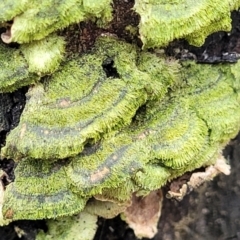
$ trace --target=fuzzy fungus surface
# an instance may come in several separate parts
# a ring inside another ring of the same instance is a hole
[[[0,214],[1,225],[16,220],[25,220],[48,219],[49,233],[40,232],[37,239],[53,239],[57,237],[68,240],[75,239],[75,229],[82,227],[81,239],[92,239],[96,228],[96,215],[109,218],[125,211],[132,203],[132,196],[146,196],[160,188],[173,179],[197,168],[214,165],[221,154],[223,148],[231,138],[235,137],[240,128],[240,62],[233,64],[199,65],[192,61],[180,62],[149,50],[148,48],[165,46],[174,39],[185,38],[193,45],[201,45],[210,33],[221,30],[229,31],[231,27],[230,12],[240,7],[240,0],[203,0],[198,2],[190,0],[165,1],[159,0],[136,0],[133,10],[140,15],[139,29],[134,28],[133,35],[139,34],[142,44],[135,43],[134,37],[129,43],[105,32],[95,40],[95,44],[88,52],[80,54],[70,54],[65,58],[65,44],[64,39],[52,33],[71,24],[89,20],[95,21],[98,27],[103,27],[112,20],[112,0],[95,1],[91,0],[44,0],[40,2],[27,0],[13,1],[8,0],[0,2],[0,26],[6,30],[1,36],[4,43],[0,43],[0,92],[12,92],[24,86],[30,86],[26,95],[26,105],[20,119],[18,126],[11,130],[6,138],[6,144],[1,150],[1,158],[13,159],[16,163],[15,180],[6,186],[1,185]],[[0,117],[0,128],[7,124],[4,118]],[[62,231],[61,225],[69,223],[67,231]],[[1,104],[0,112],[5,113],[9,110]],[[6,46],[12,42],[18,42],[17,47]]]
[[[203,44],[207,36],[214,32],[221,31],[231,31],[231,24],[230,11],[237,10],[240,4],[239,0],[226,0],[222,1],[214,0],[199,0],[201,1],[187,0],[168,1],[162,0],[136,0],[134,8],[141,18],[139,27],[140,37],[145,47],[155,47],[167,45],[167,44],[175,39],[183,38],[187,39],[190,44],[200,46]]]
[[[38,76],[29,72],[27,62],[19,50],[12,49],[8,48],[2,44],[0,44],[0,64],[1,68],[0,73],[1,71],[0,78],[0,92],[11,92],[22,86],[31,84],[31,83],[40,78]]]
[[[167,88],[171,85],[175,77],[173,73],[174,69],[178,67],[178,63],[172,64],[172,70],[167,72],[168,64],[162,59],[158,60],[156,57],[151,59],[143,55],[146,59],[146,64],[156,63],[159,67],[157,71],[162,71],[160,78],[153,76],[154,71],[145,70],[142,61],[138,67],[137,58],[142,60],[135,47],[129,44],[109,38],[100,38],[97,43],[91,54],[87,54],[66,63],[54,74],[43,83],[32,87],[28,94],[28,100],[23,114],[18,127],[11,132],[8,138],[6,146],[2,150],[2,156],[18,159],[24,156],[41,159],[58,158],[64,158],[76,155],[82,151],[85,143],[95,142],[108,133],[118,129],[130,123],[138,108],[144,104],[149,99],[160,98],[167,92]]]
[[[15,42],[22,43],[26,43],[44,38],[58,29],[63,29],[71,24],[91,19],[93,20],[97,18],[99,19],[99,25],[105,24],[111,20],[112,16],[111,12],[112,10],[111,4],[112,0],[103,0],[99,1],[85,0],[43,0],[40,5],[38,0],[9,1],[3,1],[0,6],[2,10],[0,20],[1,25],[5,26],[7,21],[13,21],[9,28],[8,26],[6,32],[1,35],[2,40],[6,43]]]
[[[22,44],[19,48],[12,48],[7,46],[6,44],[0,43],[0,68],[1,66],[0,75],[0,93],[7,92],[12,92],[24,86],[36,83],[42,76],[53,73],[58,68],[61,61],[63,60],[64,56],[65,43],[62,37],[59,37],[54,35],[50,35],[44,39],[30,43],[26,44]]]
[[[97,228],[97,216],[92,215],[87,213],[88,212],[82,212],[79,214],[74,216],[62,218],[59,218],[54,220],[52,219],[47,221],[48,231],[47,235],[43,230],[39,232],[36,238],[36,240],[52,240],[56,239],[67,240],[92,240],[95,234],[95,232]]]
[[[140,52],[128,44],[114,38],[104,37],[98,40],[94,52],[68,62],[43,85],[38,84],[29,91],[29,97],[18,127],[11,131],[6,140],[6,145],[2,150],[2,155],[16,160],[21,158],[15,171],[16,181],[8,185],[4,196],[3,211],[4,216],[13,220],[52,218],[71,215],[84,209],[87,200],[93,198],[127,205],[133,192],[137,192],[146,194],[161,187],[168,181],[188,171],[213,164],[228,141],[238,133],[240,122],[239,75],[237,70],[240,63],[229,65],[199,65],[190,61],[181,64],[162,58],[147,52]],[[108,77],[102,66],[113,62],[118,76]],[[107,103],[102,102],[103,98],[110,99]],[[96,63],[86,65],[91,61]]]

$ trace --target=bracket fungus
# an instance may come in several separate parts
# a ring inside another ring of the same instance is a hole
[[[6,144],[1,149],[1,158],[14,159],[17,163],[15,170],[15,180],[0,190],[1,223],[24,219],[49,219],[49,234],[46,238],[43,232],[39,233],[38,239],[52,239],[52,233],[56,238],[59,225],[69,217],[70,229],[77,228],[79,219],[79,212],[107,217],[112,217],[124,211],[131,204],[133,193],[137,196],[148,195],[153,191],[157,191],[169,181],[189,171],[215,164],[224,146],[236,135],[240,128],[240,76],[239,72],[240,62],[233,64],[199,65],[192,61],[180,62],[140,48],[134,43],[129,43],[107,34],[97,38],[94,46],[88,52],[64,58],[64,38],[51,34],[55,31],[84,20],[97,19],[98,24],[108,23],[112,17],[111,0],[94,1],[90,0],[73,1],[59,0],[43,0],[42,2],[26,0],[14,1],[7,0],[0,3],[1,13],[0,24],[6,28],[6,33],[2,33],[2,39],[5,43],[16,42],[22,44],[16,49],[0,43],[0,92],[11,92],[23,86],[30,86],[26,95],[26,104],[17,127],[11,130],[6,137]],[[139,32],[144,48],[153,47],[162,47],[177,38],[186,38],[190,43],[198,45],[202,44],[207,35],[218,30],[230,30],[230,12],[240,6],[240,1],[203,0],[196,2],[189,0],[170,1],[154,0],[136,0],[134,9],[140,16]],[[90,217],[90,222],[95,230],[96,217]],[[72,235],[68,232],[65,239],[71,239]],[[0,123],[5,124],[3,118]]]
[[[111,4],[112,0],[103,0],[99,1],[87,0],[46,0],[41,1],[41,5],[38,0],[28,0],[14,1],[8,0],[0,3],[1,14],[0,17],[0,24],[4,26],[8,21],[12,21],[12,24],[7,24],[7,31],[0,36],[5,43],[15,42],[22,43],[26,43],[44,38],[58,29],[62,29],[72,24],[91,19],[99,18],[99,24],[105,24],[111,20],[112,16],[111,12],[112,10]]]
[[[3,213],[6,218],[19,219],[35,219],[50,218],[71,215],[83,209],[88,199],[102,195],[110,201],[122,203],[129,201],[133,192],[148,192],[158,189],[171,179],[200,167],[213,164],[227,141],[238,133],[240,120],[239,75],[236,71],[240,63],[232,65],[198,65],[192,62],[186,62],[181,65],[177,62],[171,64],[176,70],[166,71],[169,62],[150,53],[138,52],[127,43],[107,37],[98,39],[94,51],[66,63],[43,84],[38,84],[30,89],[27,103],[19,124],[7,137],[6,145],[2,150],[2,155],[16,160],[21,158],[15,171],[16,180],[7,186],[4,198]],[[114,62],[115,76],[109,78],[102,67],[107,62]],[[144,104],[145,110],[137,111]],[[147,67],[152,60],[151,69]],[[158,69],[163,70],[157,75]],[[139,61],[135,61],[137,54]]]
[[[40,77],[44,75],[53,73],[59,66],[60,62],[63,61],[65,44],[63,38],[57,36],[51,35],[46,38],[41,40],[26,44],[21,45],[18,49],[14,48],[10,48],[9,46],[0,43],[0,92],[12,92],[18,89],[18,88],[32,84],[40,80]]]
[[[2,44],[0,44],[0,73],[1,71],[0,78],[0,92],[11,92],[25,85],[28,85],[32,83],[36,80],[40,78],[34,74],[29,72],[28,67],[27,61],[24,58],[19,50],[12,49],[7,47]]]
[[[35,158],[47,159],[52,158],[64,158],[76,155],[82,151],[85,144],[89,142],[98,140],[106,133],[116,130],[130,123],[138,108],[145,103],[148,99],[162,97],[175,77],[173,73],[174,69],[174,64],[171,64],[173,70],[167,72],[168,64],[155,58],[151,59],[160,65],[158,71],[163,70],[160,79],[152,77],[150,71],[138,69],[137,62],[138,54],[136,48],[129,44],[122,42],[118,42],[104,37],[99,39],[93,52],[72,60],[63,65],[60,70],[55,73],[42,84],[40,83],[35,86],[29,91],[27,103],[18,127],[12,131],[8,137],[6,145],[2,150],[2,156],[18,159],[24,156]],[[108,73],[105,69],[108,65],[113,73]],[[179,65],[175,63],[175,68]]]
[[[186,38],[190,44],[198,46],[202,45],[206,37],[213,32],[222,31],[231,31],[231,25],[230,12],[238,9],[240,4],[239,0],[202,0],[197,2],[192,0],[179,0],[175,1],[155,0],[135,0],[134,10],[140,15],[140,22],[139,29],[140,37],[145,47],[157,47],[166,45],[172,40],[180,38]],[[27,43],[33,40],[40,40],[56,30],[65,28],[71,24],[88,20],[97,19],[98,25],[104,25],[112,20],[112,0],[103,0],[99,1],[87,0],[75,0],[71,1],[61,0],[45,0],[40,3],[36,0],[32,1],[28,0],[14,1],[9,1],[0,2],[0,7],[2,11],[0,18],[0,25],[6,26],[7,30],[0,36],[5,43],[15,42],[22,43]],[[7,23],[12,20],[11,24]]]
[[[198,1],[190,0],[172,0],[168,1],[162,0],[136,0],[134,8],[141,18],[139,28],[140,36],[145,47],[153,47],[164,46],[175,39],[183,38],[187,39],[190,44],[200,46],[203,44],[207,36],[214,32],[221,31],[231,31],[231,24],[230,11],[237,10],[239,6],[239,0],[225,0],[221,1],[215,0],[202,0]]]
[[[95,232],[97,228],[97,217],[84,211],[79,214],[74,216],[59,218],[54,220],[52,219],[47,221],[48,230],[47,234],[42,230],[37,234],[36,239],[37,240],[51,240],[55,239],[68,240],[92,240],[95,234]]]
[[[66,162],[54,162],[46,161],[42,162],[35,160],[22,160],[15,170],[16,177],[15,181],[8,186],[4,196],[3,212],[6,218],[14,220],[19,219],[43,219],[54,218],[68,215],[72,215],[81,211],[84,207],[86,203],[86,199],[72,192],[67,181],[66,180],[64,166]],[[26,185],[26,179],[30,183]]]

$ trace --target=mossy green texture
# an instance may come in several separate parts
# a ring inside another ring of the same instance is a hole
[[[182,71],[184,80],[188,83],[188,87],[182,89],[180,93],[187,95],[191,102],[191,106],[200,118],[206,122],[209,130],[210,141],[213,143],[218,142],[224,145],[229,141],[229,138],[233,138],[237,134],[237,130],[239,126],[239,116],[240,112],[239,103],[239,73],[235,70],[239,68],[239,63],[231,65],[223,65],[220,67],[217,65],[206,65],[204,68],[199,65],[194,64],[194,68],[190,65],[193,63],[186,63]],[[174,94],[178,98],[179,90]],[[202,90],[200,90],[200,86],[202,86]]]
[[[219,31],[231,31],[231,25],[230,12],[239,8],[240,4],[240,0],[203,0],[199,1],[189,0],[167,0],[135,0],[134,10],[141,16],[139,27],[140,36],[145,47],[157,47],[164,46],[174,39],[184,38],[188,40],[190,44],[198,46],[202,45],[209,34]],[[97,22],[100,26],[105,25],[112,19],[112,0],[102,0],[98,1],[92,0],[44,0],[40,3],[36,0],[23,0],[19,1],[15,0],[11,1],[7,0],[0,3],[2,13],[0,16],[0,24],[7,27],[7,31],[1,35],[2,39],[5,43],[15,42],[22,43],[27,43],[33,40],[39,40],[60,29],[63,29],[71,24],[83,21],[97,19]],[[8,21],[14,21],[10,25]]]
[[[52,73],[59,67],[60,63],[64,56],[64,51],[65,45],[64,40],[60,37],[54,35],[50,35],[44,39],[27,44],[22,44],[19,49],[12,48],[4,44],[0,44],[0,93],[7,92],[12,92],[16,90],[21,87],[29,85],[35,83],[40,80],[40,77]]]
[[[99,59],[92,53],[83,56],[84,62],[79,59],[70,62],[76,69],[71,75],[74,80],[74,74],[79,74],[81,81],[72,85],[71,80],[58,83],[59,76],[69,75],[66,70],[56,73],[57,78],[53,78],[43,86],[39,85],[33,88],[34,92],[29,101],[20,123],[20,128],[16,128],[19,135],[23,139],[29,128],[31,135],[27,136],[32,140],[36,136],[34,130],[39,134],[37,126],[30,128],[35,122],[47,128],[49,136],[56,121],[52,121],[53,115],[45,122],[45,117],[31,117],[37,112],[41,112],[43,107],[49,104],[43,115],[59,114],[58,110],[64,108],[67,112],[72,103],[81,106],[78,111],[87,106],[89,101],[94,98],[92,91],[97,97],[100,92],[99,78],[103,81],[111,81],[112,90],[107,89],[116,96],[120,90],[116,87],[118,82],[128,82],[123,93],[128,93],[129,89],[141,93],[136,99],[139,110],[128,118],[130,122],[110,125],[114,118],[105,119],[110,127],[102,129],[97,142],[85,141],[80,148],[82,152],[73,157],[60,160],[52,159],[58,155],[53,150],[53,158],[45,159],[31,159],[33,153],[29,150],[35,143],[35,149],[43,146],[47,149],[41,136],[34,141],[28,141],[25,154],[28,158],[19,161],[15,174],[16,180],[6,188],[4,199],[3,212],[4,218],[21,219],[40,219],[71,215],[85,208],[86,201],[94,197],[100,201],[106,201],[119,204],[119,210],[114,203],[109,213],[106,203],[101,216],[107,216],[119,212],[127,205],[133,192],[140,194],[146,194],[150,191],[158,189],[172,179],[195,169],[213,164],[228,141],[236,135],[240,128],[240,75],[238,71],[240,64],[199,65],[190,61],[182,63],[182,68],[178,64],[161,59],[150,53],[138,53],[138,65],[133,60],[137,55],[136,49],[129,49],[129,45],[108,38],[104,38],[99,40],[94,51],[98,53]],[[7,143],[2,153],[18,158],[17,150],[22,141],[13,130],[7,138]],[[70,114],[72,122],[59,122],[62,130],[55,134],[65,144],[65,137],[69,142],[72,136],[66,137],[69,132],[69,126],[75,123],[75,116]],[[102,63],[105,67],[110,64],[121,78],[106,78],[105,73],[102,69]],[[105,106],[102,101],[96,100],[93,111],[98,108],[103,114]],[[88,72],[84,63],[98,59]],[[69,89],[73,89],[74,94],[62,97],[54,89],[66,94]],[[108,112],[118,108],[118,104],[112,104],[104,114],[107,118]],[[165,71],[166,63],[175,66],[175,70]],[[110,46],[121,46],[121,51],[113,52]],[[86,207],[90,213],[97,213],[97,209],[89,210],[93,204]],[[96,124],[102,121],[101,117],[93,117]],[[134,99],[125,99],[130,107]],[[121,113],[121,119],[125,118],[124,114],[128,115],[129,111]],[[75,147],[77,137],[69,146]],[[125,65],[130,65],[131,71],[125,70]],[[126,57],[122,48],[126,48],[128,53]],[[85,98],[78,98],[85,91]],[[98,124],[93,129],[99,132]],[[84,99],[84,105],[77,104]],[[84,76],[90,77],[84,82]],[[57,145],[55,151],[61,151]],[[93,80],[94,90],[91,89]],[[58,88],[51,88],[51,84]],[[31,109],[30,104],[36,106]],[[59,121],[65,117],[58,117]],[[94,73],[97,68],[98,74]],[[102,54],[107,51],[107,55]],[[156,88],[152,89],[153,84]]]
[[[99,216],[104,218],[109,219],[113,218],[119,214],[125,211],[126,208],[131,205],[131,200],[122,203],[111,201],[105,200],[107,199],[101,200],[91,199],[86,206],[84,210],[87,212],[88,212],[93,215]]]
[[[59,68],[60,63],[63,59],[65,50],[65,43],[62,37],[60,37],[55,35],[51,35],[39,41],[34,41],[30,43],[20,45],[20,49],[27,62],[29,66],[29,72],[37,73],[38,75],[42,76],[48,74],[50,74],[57,70],[58,66]]]
[[[15,171],[16,178],[15,181],[8,186],[4,196],[4,202],[3,211],[5,218],[14,220],[19,219],[47,219],[76,214],[84,208],[87,199],[80,196],[72,192],[66,180],[66,176],[64,168],[65,162],[54,162],[46,161],[42,162],[37,160],[28,160],[24,159],[17,167]],[[26,179],[28,179],[28,185]]]
[[[60,218],[53,220],[47,220],[48,231],[46,233],[42,230],[37,234],[36,239],[37,240],[56,240],[54,239],[63,240],[91,240],[94,238],[95,232],[97,228],[97,216],[95,216],[84,211],[79,214],[74,216]]]
[[[111,13],[112,9],[111,4],[112,0],[103,0],[99,1],[87,0],[44,0],[40,2],[36,0],[29,0],[23,1],[14,0],[12,1],[3,1],[0,6],[3,11],[0,18],[0,22],[13,21],[13,22],[8,32],[2,34],[2,38],[4,42],[8,43],[10,42],[27,43],[33,40],[40,40],[56,30],[64,28],[71,24],[91,19],[99,18],[99,24],[105,24],[110,21],[112,17]]]
[[[26,60],[23,56],[21,52],[21,51],[15,49],[9,48],[3,44],[0,44],[0,91],[1,93],[6,92],[11,92],[23,86],[28,85],[34,82],[35,81],[39,80],[39,78],[36,74],[32,73],[29,72],[28,65]]]
[[[182,86],[172,91],[163,99],[148,102],[146,112],[131,124],[118,133],[102,141],[101,145],[94,148],[91,154],[80,155],[74,158],[65,170],[73,186],[80,191],[81,195],[102,193],[103,189],[112,195],[116,188],[125,186],[125,193],[128,192],[124,182],[135,183],[134,190],[156,190],[169,180],[200,167],[212,164],[218,156],[223,146],[238,133],[240,124],[239,93],[239,76],[232,74],[239,64],[233,65],[219,65],[213,66],[196,64],[188,61],[181,70],[182,80]]]
[[[240,5],[240,1],[238,0],[233,0],[235,1],[229,0],[229,5],[231,10],[238,10]]]
[[[50,77],[42,84],[38,84],[31,89],[28,94],[28,99],[18,127],[11,132],[7,138],[6,146],[2,150],[2,156],[15,159],[16,160],[24,156],[40,159],[64,158],[76,155],[82,151],[86,143],[95,142],[106,134],[111,133],[113,129],[117,130],[130,123],[138,108],[144,104],[150,99],[161,99],[167,93],[167,89],[172,86],[178,78],[175,73],[179,67],[178,62],[170,63],[158,58],[153,54],[151,58],[147,53],[141,55],[134,46],[108,37],[103,37],[98,40],[92,53],[86,54],[62,65],[61,69]],[[172,70],[166,71],[170,66]],[[143,66],[146,60],[146,67]]]
[[[134,8],[141,18],[139,26],[140,37],[145,47],[158,47],[167,45],[170,42],[175,39],[186,38],[190,44],[198,46],[202,45],[209,34],[219,31],[231,31],[231,26],[230,11],[234,10],[240,7],[240,2],[237,0],[202,0],[198,1],[190,0],[171,0],[167,1],[163,0],[136,0]]]
[[[9,0],[5,0],[0,2],[0,7],[1,11],[0,18],[0,22],[3,22],[11,20],[17,15],[18,15],[27,9],[28,4],[29,0],[14,0],[16,1]]]
[[[134,189],[131,183],[131,176],[140,169],[144,168],[143,167],[142,159],[135,159],[135,157],[132,158],[132,154],[135,152],[127,146],[127,142],[123,138],[121,139],[111,138],[111,141],[108,141],[101,146],[94,154],[84,156],[80,155],[72,159],[71,163],[66,168],[66,173],[70,181],[70,183],[73,187],[72,190],[79,193],[83,196],[90,196],[104,193],[105,191],[105,195],[110,195],[112,194],[107,192],[109,191],[115,192],[115,198],[120,201],[129,199],[131,193]],[[117,195],[116,188],[124,188],[121,192],[120,196]],[[91,158],[91,162],[89,162],[89,158]],[[129,141],[128,144],[132,144]],[[118,146],[118,149],[115,148]]]

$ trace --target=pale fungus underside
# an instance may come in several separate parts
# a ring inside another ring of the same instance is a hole
[[[97,216],[88,213],[83,211],[79,214],[75,216],[72,216],[61,218],[54,220],[49,220],[47,224],[48,228],[48,230],[47,235],[42,229],[39,233],[36,238],[36,240],[52,240],[56,239],[75,240],[92,240],[95,234],[97,227]],[[65,230],[67,229],[68,231]]]
[[[0,2],[1,13],[0,24],[8,29],[1,35],[4,43],[17,42],[21,44],[18,49],[0,44],[0,92],[11,92],[21,87],[30,85],[27,95],[27,101],[18,126],[7,135],[5,146],[1,150],[1,158],[13,158],[18,163],[15,172],[15,181],[7,185],[3,195],[3,217],[9,220],[32,219],[47,219],[63,217],[56,221],[50,220],[48,238],[41,232],[37,239],[51,239],[57,236],[67,239],[72,239],[70,232],[78,226],[79,216],[71,216],[82,211],[108,218],[123,212],[131,203],[132,194],[145,195],[164,186],[167,182],[189,171],[214,164],[225,145],[236,135],[240,128],[240,83],[239,64],[199,65],[191,61],[182,62],[152,53],[112,36],[98,37],[94,47],[87,53],[64,59],[64,39],[50,33],[83,20],[96,19],[99,26],[110,21],[112,17],[111,0],[96,1],[92,0],[73,1],[59,0],[28,1],[27,0]],[[136,0],[134,9],[140,16],[139,34],[144,47],[162,47],[177,38],[186,38],[191,44],[201,45],[208,34],[219,30],[230,30],[230,12],[240,6],[240,1],[214,1],[206,0],[198,1],[186,0],[178,1]],[[72,227],[61,236],[59,225],[66,220]],[[90,217],[89,224],[95,225],[95,218]]]

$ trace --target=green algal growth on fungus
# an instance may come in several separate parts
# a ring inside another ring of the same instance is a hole
[[[138,65],[131,68],[132,72],[124,71],[124,64],[130,64],[128,58],[132,59],[131,51],[127,51],[129,58],[124,56],[124,63],[116,55],[119,51],[112,53],[111,45],[124,47],[128,49],[129,45],[107,38],[98,40],[108,44],[108,48],[98,46],[95,50],[103,57],[99,62],[106,58],[105,51],[110,59],[115,56],[113,60],[118,73],[121,78],[114,78],[116,82],[124,80],[129,84],[124,92],[128,93],[129,89],[142,89],[142,86],[146,86],[143,102],[140,94],[136,99],[138,106],[145,104],[145,110],[139,111],[131,122],[102,130],[103,131],[110,131],[96,143],[82,147],[83,151],[76,156],[61,160],[50,158],[45,161],[41,159],[31,159],[30,142],[25,146],[27,158],[19,162],[15,172],[16,176],[15,182],[7,186],[4,198],[3,212],[4,218],[21,219],[39,219],[71,215],[83,209],[87,200],[93,197],[99,200],[120,204],[118,212],[116,205],[112,206],[113,212],[118,213],[127,205],[133,192],[147,192],[158,189],[168,181],[186,172],[214,163],[228,140],[236,135],[239,130],[240,123],[239,96],[240,89],[238,68],[240,63],[233,65],[198,65],[192,62],[185,62],[181,68],[176,62],[176,68],[167,75],[164,65],[169,63],[158,58],[153,54],[141,52],[138,56]],[[37,105],[39,110],[49,102],[50,104],[44,113],[50,115],[54,108],[61,109],[61,102],[63,109],[68,110],[69,102],[78,103],[78,95],[72,94],[73,100],[59,97],[59,93],[53,91],[45,101],[43,97],[51,87],[59,82],[53,79],[42,89],[40,94],[35,93],[30,99],[28,103]],[[27,134],[31,117],[38,110],[27,107],[21,118],[20,128],[16,128],[16,134],[13,130],[7,138],[7,146],[3,150],[4,154],[16,157],[15,152],[19,145],[20,140],[14,140]],[[61,125],[62,130],[55,133],[64,143],[65,133],[69,134],[68,127],[73,122],[69,122],[67,126]],[[49,134],[55,121],[35,118],[39,123],[44,120]],[[60,92],[69,89],[75,89],[75,82],[67,81]],[[94,109],[99,108],[99,111],[104,112],[104,104],[97,100]],[[35,140],[35,146],[46,148],[40,137]],[[83,56],[84,62],[89,58],[97,59],[93,52]],[[92,69],[92,76],[88,71],[88,81],[95,80],[96,76]],[[105,114],[105,118],[109,112],[119,107],[115,103]],[[101,123],[101,117],[94,117],[95,124]],[[101,70],[95,62],[94,67],[99,71],[97,76],[101,76]],[[159,88],[152,89],[151,84],[158,82]],[[36,127],[31,129],[31,135],[35,134],[34,129],[39,135],[39,131]],[[143,83],[139,82],[141,74],[145,77]],[[110,93],[117,88],[112,82],[113,89],[109,88]],[[87,106],[85,101],[78,111]],[[210,117],[209,112],[213,112],[217,116]],[[101,212],[104,217],[112,214]],[[78,59],[68,63],[75,65]],[[162,69],[161,74],[157,74],[157,69]],[[130,105],[133,99],[126,99]],[[128,113],[121,113],[123,119]],[[86,68],[80,68],[84,74]],[[148,67],[152,60],[152,68]],[[73,147],[76,140],[70,144]],[[87,84],[85,88],[88,95]],[[172,88],[167,90],[167,85]],[[101,92],[96,91],[96,96]],[[122,48],[121,54],[125,53]],[[88,212],[91,207],[87,206]],[[56,156],[55,152],[50,153]],[[136,64],[132,60],[131,64]]]
[[[59,217],[68,215],[72,215],[79,212],[84,208],[87,199],[72,192],[67,182],[64,167],[66,163],[60,161],[56,162],[22,159],[21,164],[18,165],[15,171],[16,178],[15,181],[8,186],[4,196],[4,204],[3,211],[6,218],[15,220],[20,219],[46,219]],[[26,184],[26,179],[27,179],[30,184]]]
[[[43,0],[40,4],[38,0],[28,0],[24,1],[6,1],[0,4],[1,10],[3,9],[0,18],[0,24],[4,25],[8,21],[13,21],[10,28],[6,32],[1,35],[3,41],[7,43],[13,42],[26,43],[35,40],[39,40],[45,37],[51,33],[59,29],[62,29],[73,23],[77,23],[86,20],[99,18],[99,24],[105,24],[111,20],[111,10],[112,12],[111,4],[112,0],[103,0],[99,1],[87,0]]]
[[[134,8],[141,18],[139,26],[140,36],[145,47],[155,47],[167,45],[171,40],[182,38],[186,38],[190,44],[198,46],[202,45],[209,34],[219,31],[231,31],[231,24],[230,11],[237,9],[240,5],[238,0],[233,1],[227,0],[199,0],[201,1],[187,0],[168,1],[162,0],[136,0]]]
[[[63,38],[56,36],[52,35],[44,39],[27,44],[21,45],[19,49],[11,48],[4,44],[0,44],[0,92],[12,92],[21,87],[32,84],[40,80],[40,77],[44,75],[53,73],[59,66],[64,54],[64,48],[65,44]]]
[[[198,46],[202,45],[206,37],[210,34],[217,31],[231,31],[231,25],[230,12],[239,8],[240,4],[239,0],[202,0],[200,1],[188,0],[168,1],[160,0],[135,0],[134,10],[141,16],[139,27],[140,33],[140,37],[145,47],[157,47],[166,45],[171,41],[177,38],[186,38],[190,44]],[[7,31],[2,34],[2,40],[7,43],[12,42],[24,43],[41,39],[45,37],[56,30],[64,28],[71,24],[91,19],[97,19],[98,25],[103,25],[107,23],[112,19],[111,6],[112,0],[103,0],[99,1],[89,0],[75,0],[71,1],[61,0],[45,0],[40,3],[36,0],[32,1],[28,0],[20,1],[4,1],[0,6],[2,10],[0,18],[0,24],[7,27]],[[8,21],[14,21],[10,25]]]
[[[11,0],[5,0],[0,2],[0,7],[1,11],[0,18],[0,22],[6,22],[12,19],[17,15],[18,15],[27,9],[29,2],[29,0],[19,0],[15,1]]]
[[[6,92],[11,92],[22,86],[28,85],[35,81],[39,79],[39,77],[35,74],[29,72],[27,62],[19,50],[14,50],[16,49],[9,48],[2,44],[0,44],[0,91],[1,93]]]
[[[144,167],[143,166],[142,159],[135,159],[137,158],[130,156],[136,152],[130,148],[131,143],[123,140],[122,138],[119,142],[117,138],[112,137],[110,141],[104,142],[96,152],[90,155],[83,156],[81,155],[72,159],[71,163],[66,168],[66,173],[69,179],[74,191],[79,193],[83,196],[90,196],[98,194],[102,194],[102,190],[115,192],[115,199],[118,199],[120,201],[123,199],[127,199],[131,196],[130,192],[126,189],[122,192],[123,196],[117,196],[116,189],[121,186],[125,188],[129,183],[131,186],[131,176]],[[91,162],[88,160],[91,159]],[[126,182],[127,184],[123,184]]]
[[[63,38],[58,36],[52,35],[49,36],[39,41],[34,41],[30,43],[20,45],[20,49],[28,63],[29,67],[29,72],[33,72],[38,74],[38,75],[42,76],[46,74],[50,74],[57,70],[63,58],[65,50],[65,43]]]
[[[188,97],[191,103],[191,106],[197,114],[199,118],[203,119],[206,123],[209,130],[211,143],[220,142],[223,146],[232,138],[237,134],[237,130],[239,127],[240,112],[239,103],[239,91],[240,87],[239,82],[239,74],[234,69],[238,69],[239,63],[234,65],[207,65],[203,67],[200,65],[194,64],[194,67],[190,66],[194,63],[186,63],[182,71],[184,79],[188,86],[187,88],[181,88],[181,94],[179,90],[174,94],[176,98],[179,98],[178,93]]]
[[[48,230],[47,235],[42,229],[38,234],[35,240],[52,240],[56,239],[63,240],[91,240],[94,238],[95,232],[97,228],[97,216],[95,216],[83,211],[79,214],[74,216],[55,219],[56,220],[48,220],[47,222]]]
[[[96,214],[109,219],[124,211],[131,203],[132,194],[144,195],[163,186],[172,179],[192,170],[214,164],[228,140],[236,135],[240,127],[240,82],[239,63],[232,65],[198,65],[190,61],[180,64],[176,61],[140,50],[137,46],[109,37],[100,37],[90,52],[61,63],[64,51],[64,39],[50,34],[71,24],[93,19],[100,26],[109,22],[112,17],[112,0],[44,0],[40,3],[36,0],[27,0],[13,1],[7,0],[1,2],[0,26],[7,29],[1,36],[4,43],[17,42],[21,44],[17,50],[0,43],[0,92],[10,92],[27,85],[31,85],[27,94],[27,102],[19,124],[7,137],[6,146],[1,149],[1,156],[19,161],[15,171],[15,181],[0,189],[0,224],[6,224],[11,220],[55,218],[48,221],[49,233],[39,232],[37,239],[82,239],[92,239],[96,226]],[[203,0],[199,1],[187,0],[136,0],[134,9],[140,16],[139,33],[144,47],[163,47],[176,38],[184,38],[194,45],[201,45],[210,33],[221,30],[229,31],[231,27],[230,12],[240,7],[240,0]]]
[[[240,5],[240,1],[238,0],[233,0],[235,1],[229,0],[229,5],[231,10],[238,10]]]
[[[152,73],[161,72],[160,77],[152,76],[150,71],[145,69],[141,66],[139,71],[136,61],[138,54],[135,47],[129,44],[106,38],[100,38],[91,54],[86,54],[78,58],[64,64],[59,71],[55,73],[46,81],[33,87],[28,94],[28,100],[19,124],[10,134],[7,139],[6,145],[2,150],[2,156],[17,160],[23,156],[42,159],[57,158],[65,158],[80,153],[87,142],[100,139],[103,134],[110,132],[114,129],[118,129],[130,123],[138,108],[145,103],[147,99],[162,98],[167,91],[167,88],[175,81],[174,70],[178,68],[178,64],[169,64],[156,58],[152,58],[152,63],[156,63],[159,69]],[[107,71],[116,71],[115,75],[109,77]],[[172,66],[173,70],[168,72],[168,66]],[[147,64],[151,61],[146,59]]]

